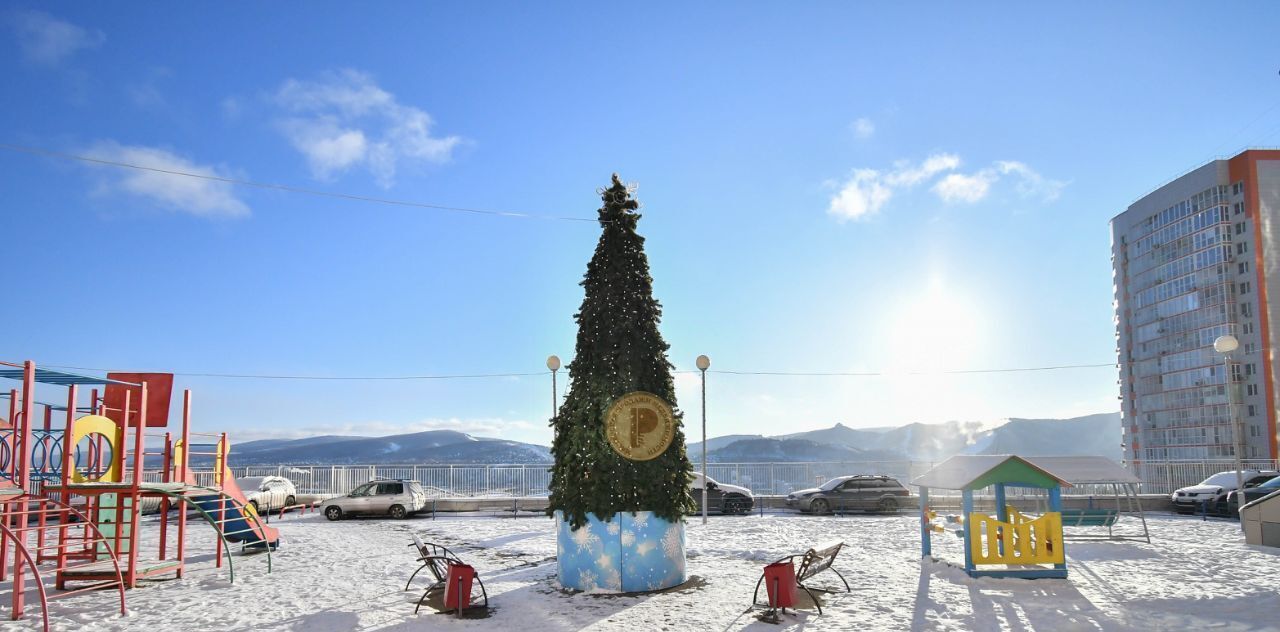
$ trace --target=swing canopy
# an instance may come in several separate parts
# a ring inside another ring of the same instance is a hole
[[[1012,455],[955,455],[911,481],[913,485],[924,488],[956,490],[979,490],[992,485],[1001,484],[1048,489],[1072,486],[1070,481],[1031,459]]]

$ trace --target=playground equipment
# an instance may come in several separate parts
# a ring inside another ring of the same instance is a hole
[[[47,630],[47,602],[52,599],[110,586],[119,589],[122,614],[125,608],[124,589],[135,587],[140,579],[169,574],[181,579],[184,572],[188,508],[213,526],[217,539],[216,566],[221,567],[225,556],[232,582],[231,542],[267,551],[267,571],[271,568],[270,552],[280,541],[276,530],[261,524],[251,507],[247,507],[226,463],[230,447],[225,434],[203,435],[190,431],[191,392],[183,392],[181,438],[175,441],[171,433],[150,433],[147,429],[166,426],[172,376],[164,374],[109,374],[105,379],[39,368],[31,361],[18,364],[0,362],[0,377],[20,380],[23,386],[8,393],[10,414],[7,428],[0,428],[0,582],[12,571],[13,620],[24,616],[26,573],[33,574]],[[140,523],[141,510],[145,499],[157,500],[159,508],[159,543],[154,553],[143,556]],[[190,462],[191,455],[212,455],[215,465],[212,486],[198,484]],[[34,397],[37,384],[67,387],[66,406],[37,403]],[[193,436],[215,437],[211,453],[185,449]],[[78,406],[81,385],[104,386],[105,397],[94,387],[88,408]],[[48,595],[40,578],[50,561],[57,592]],[[37,405],[45,408],[43,429],[31,424]],[[52,428],[53,412],[66,412],[64,428]],[[71,581],[82,585],[68,590]]]
[[[1083,501],[1085,506],[1064,506],[1061,510],[1065,540],[1126,540],[1150,542],[1150,536],[1141,502],[1137,495],[1137,487],[1142,481],[1122,466],[1108,458],[1099,456],[1050,456],[1046,457],[1024,457],[1027,461],[1067,482],[1076,489],[1074,501]],[[1137,515],[1138,526],[1118,528],[1123,513]],[[1082,488],[1091,494],[1083,499],[1079,497]]]
[[[1032,578],[1065,578],[1067,574],[1061,510],[1061,487],[1070,483],[1018,456],[1002,455],[960,455],[952,457],[912,481],[920,490],[922,557],[930,557],[932,550],[931,535],[939,529],[931,523],[936,514],[929,506],[929,489],[961,490],[962,496],[962,515],[957,519],[963,526],[958,532],[963,541],[965,572],[973,577],[986,576]],[[1025,516],[1006,503],[1007,487],[1026,487],[1047,490],[1049,510],[1037,517]],[[996,516],[974,511],[974,491],[994,487]]]

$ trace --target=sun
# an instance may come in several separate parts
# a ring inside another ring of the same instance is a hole
[[[889,366],[896,371],[912,373],[971,369],[978,358],[985,335],[985,319],[980,305],[961,289],[947,284],[939,277],[934,277],[924,287],[904,297],[891,312],[891,321],[887,327],[893,347]]]

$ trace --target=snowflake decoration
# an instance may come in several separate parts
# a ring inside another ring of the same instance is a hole
[[[620,520],[615,520],[608,523],[607,527],[607,531],[609,535],[615,536],[619,534],[620,528]]]
[[[623,547],[629,548],[633,546],[637,537],[634,532],[630,530],[622,531],[621,538],[621,543]]]
[[[637,556],[645,556],[650,551],[657,547],[651,540],[645,540],[636,545],[635,549]]]
[[[597,576],[592,571],[584,569],[579,572],[579,584],[578,588],[581,590],[588,591],[595,590],[597,586]]]
[[[620,572],[614,568],[604,573],[603,582],[603,588],[607,590],[616,591],[622,591],[622,581]]]
[[[668,558],[677,558],[683,548],[678,527],[675,524],[668,527],[662,539],[662,545],[664,552]]]
[[[650,512],[638,512],[633,516],[633,521],[637,529],[642,529],[646,527],[650,516]]]
[[[596,534],[592,533],[589,526],[585,526],[575,531],[571,532],[571,537],[577,547],[578,552],[586,551],[599,542],[599,538]]]

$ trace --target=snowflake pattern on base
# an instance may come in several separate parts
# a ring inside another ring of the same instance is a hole
[[[646,512],[615,514],[609,522],[599,520],[594,514],[588,514],[588,523],[575,532],[557,511],[558,582],[566,589],[595,592],[644,592],[665,589],[684,583],[687,579],[685,559],[685,532],[683,522],[672,523]]]

